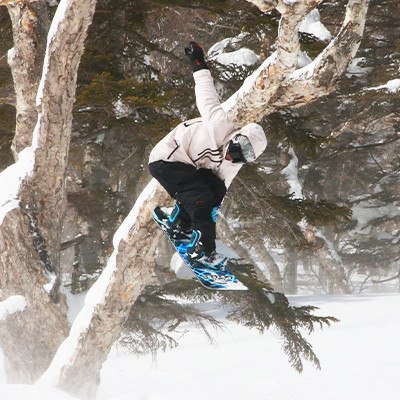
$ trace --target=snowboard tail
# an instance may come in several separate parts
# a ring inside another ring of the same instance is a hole
[[[190,242],[190,238],[187,234],[179,235],[179,232],[172,232],[168,224],[168,219],[169,215],[167,210],[157,206],[152,213],[153,218],[162,230],[174,247],[176,251],[180,256],[185,264],[192,272],[194,276],[202,285],[208,289],[221,290],[247,290],[247,287],[242,284],[225,266],[227,258],[223,256],[223,261],[218,262],[218,265],[206,264],[198,260],[189,259],[187,252],[187,248]],[[175,240],[173,236],[181,238]]]

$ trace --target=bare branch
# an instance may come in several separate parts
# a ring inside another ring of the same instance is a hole
[[[10,66],[13,78],[16,101],[16,128],[12,148],[15,160],[17,160],[19,152],[30,145],[32,141],[32,134],[37,121],[36,95],[42,71],[43,62],[46,46],[47,33],[50,23],[48,14],[46,1],[41,1],[29,4],[20,2],[18,3],[10,3],[7,7],[12,24],[13,30],[13,47],[8,53],[8,62]]]
[[[259,69],[251,75],[239,91],[234,94],[224,105],[229,114],[240,126],[250,122],[259,121],[265,116],[279,109],[302,105],[332,92],[336,87],[338,81],[343,75],[358,49],[364,29],[369,0],[349,0],[346,15],[340,31],[337,36],[313,62],[304,68],[296,70],[299,50],[298,28],[305,16],[323,0],[307,0],[291,4],[287,4],[280,0],[275,7],[282,15],[280,22],[277,51],[267,59]],[[247,0],[257,5],[271,2]]]
[[[257,6],[261,11],[266,12],[277,7],[279,0],[245,0]]]
[[[26,4],[31,3],[44,2],[47,0],[0,0],[0,6],[2,6],[10,4]]]
[[[231,100],[232,106],[227,105],[231,118],[241,124],[257,121],[274,110],[274,104],[276,95],[282,90],[282,84],[287,78],[296,68],[300,52],[300,48],[298,31],[300,25],[308,13],[318,5],[322,0],[306,0],[292,4],[287,4],[280,0],[275,7],[282,15],[279,26],[277,46],[277,51],[264,62],[262,66],[258,69],[250,79],[254,81],[249,89],[245,87],[238,91]]]

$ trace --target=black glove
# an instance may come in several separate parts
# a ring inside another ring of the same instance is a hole
[[[196,43],[192,41],[190,42],[189,43],[189,47],[185,47],[185,53],[188,58],[189,58],[193,72],[200,71],[198,70],[204,69],[208,69],[208,67],[206,63],[205,64],[204,53],[202,47]]]

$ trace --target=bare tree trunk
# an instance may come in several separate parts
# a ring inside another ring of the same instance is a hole
[[[47,2],[42,0],[30,4],[20,3],[11,3],[7,5],[8,11],[12,22],[14,47],[8,52],[8,60],[12,73],[16,98],[16,130],[12,145],[12,151],[15,159],[17,160],[18,153],[24,148],[31,145],[33,131],[37,121],[36,96],[42,70],[44,55],[45,55],[47,34],[50,23],[47,8]]]
[[[56,270],[59,264],[59,252],[61,237],[62,222],[65,212],[66,201],[65,184],[65,173],[68,159],[72,122],[72,110],[75,96],[77,73],[80,59],[84,49],[84,42],[87,35],[87,30],[92,20],[97,0],[91,0],[83,2],[76,0],[64,0],[60,5],[63,19],[56,24],[52,24],[43,70],[44,71],[38,94],[39,108],[39,116],[34,135],[35,164],[33,172],[25,184],[21,196],[22,206],[29,206],[29,211],[38,223],[38,227],[46,245],[48,263],[47,267]]]
[[[27,305],[23,312],[9,315],[0,325],[0,338],[5,357],[6,368],[13,382],[33,382],[43,373],[60,343],[66,337],[68,324],[64,310],[58,305],[53,304],[51,300],[58,301],[58,278],[53,272],[58,270],[60,238],[65,205],[64,179],[71,132],[72,110],[75,94],[77,72],[87,30],[93,16],[96,0],[82,2],[77,0],[62,0],[57,10],[55,19],[51,27],[38,97],[39,109],[39,117],[33,134],[32,147],[26,149],[34,158],[33,171],[27,170],[18,194],[19,206],[6,214],[0,225],[1,244],[0,249],[0,279],[2,287],[2,300],[12,295],[24,295]],[[29,47],[26,52],[19,50],[19,56],[12,59],[12,67],[19,72],[23,69],[20,65],[29,54]],[[27,103],[25,89],[17,92],[21,104]],[[50,295],[45,291],[43,286],[49,279],[53,280]],[[20,37],[16,39],[23,48],[24,42],[22,32]],[[24,10],[24,5],[10,5],[10,7],[19,7]],[[18,36],[18,27],[14,27],[14,34]],[[17,14],[17,9],[13,8],[11,12]],[[17,140],[19,146],[23,141]],[[22,121],[19,127],[22,130]],[[13,22],[18,23],[14,17]]]
[[[297,285],[298,255],[296,251],[292,249],[286,250],[285,259],[286,257],[284,276],[284,287],[285,293],[290,294],[297,294]]]
[[[320,269],[323,271],[328,280],[329,286],[329,292],[333,294],[349,294],[351,291],[344,269],[339,260],[335,260],[334,256],[328,247],[326,241],[322,238],[315,236],[314,232],[310,230],[306,230],[306,235],[308,242],[312,244],[319,262]]]
[[[91,399],[95,397],[98,384],[101,366],[107,357],[110,349],[119,336],[122,327],[129,314],[130,309],[147,284],[152,283],[155,260],[154,256],[159,240],[163,234],[152,219],[151,213],[157,204],[164,204],[169,201],[169,196],[162,187],[154,180],[148,185],[156,188],[155,193],[141,203],[139,199],[133,213],[137,214],[128,233],[121,238],[107,266],[99,279],[90,290],[86,297],[86,304],[81,312],[82,320],[78,316],[71,330],[71,335],[60,348],[60,357],[67,357],[61,363],[56,355],[54,362],[44,376],[43,380],[83,399]],[[81,324],[87,322],[88,309],[92,313],[89,324],[82,328]],[[69,345],[72,340],[73,346]]]
[[[29,221],[21,212],[21,208],[17,208],[7,214],[1,226],[0,235],[0,276],[3,300],[13,295],[21,295],[25,297],[26,307],[23,311],[9,315],[4,319],[0,321],[0,343],[4,354],[7,376],[9,383],[32,383],[36,381],[49,365],[58,347],[68,333],[68,325],[65,311],[60,306],[53,303],[44,286],[48,281],[42,271],[42,265],[36,254],[36,250],[33,245],[32,234],[29,229]]]

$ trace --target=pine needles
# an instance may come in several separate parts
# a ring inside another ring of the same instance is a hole
[[[137,355],[151,353],[155,358],[159,350],[164,350],[178,346],[177,334],[179,329],[187,329],[188,324],[201,329],[211,342],[213,342],[212,330],[222,329],[224,324],[201,310],[198,305],[210,301],[217,301],[228,310],[227,319],[257,331],[262,334],[271,329],[277,331],[282,342],[282,348],[293,368],[300,373],[303,369],[303,360],[311,362],[316,368],[320,368],[320,363],[310,344],[304,337],[304,333],[311,334],[316,326],[323,327],[339,320],[333,317],[323,317],[312,314],[317,308],[311,305],[298,307],[291,306],[285,294],[275,292],[268,282],[259,280],[253,266],[249,264],[230,263],[229,269],[248,287],[248,291],[211,291],[200,287],[197,282],[179,280],[160,287],[149,287],[143,295],[139,297],[132,310],[121,337],[119,341]]]

